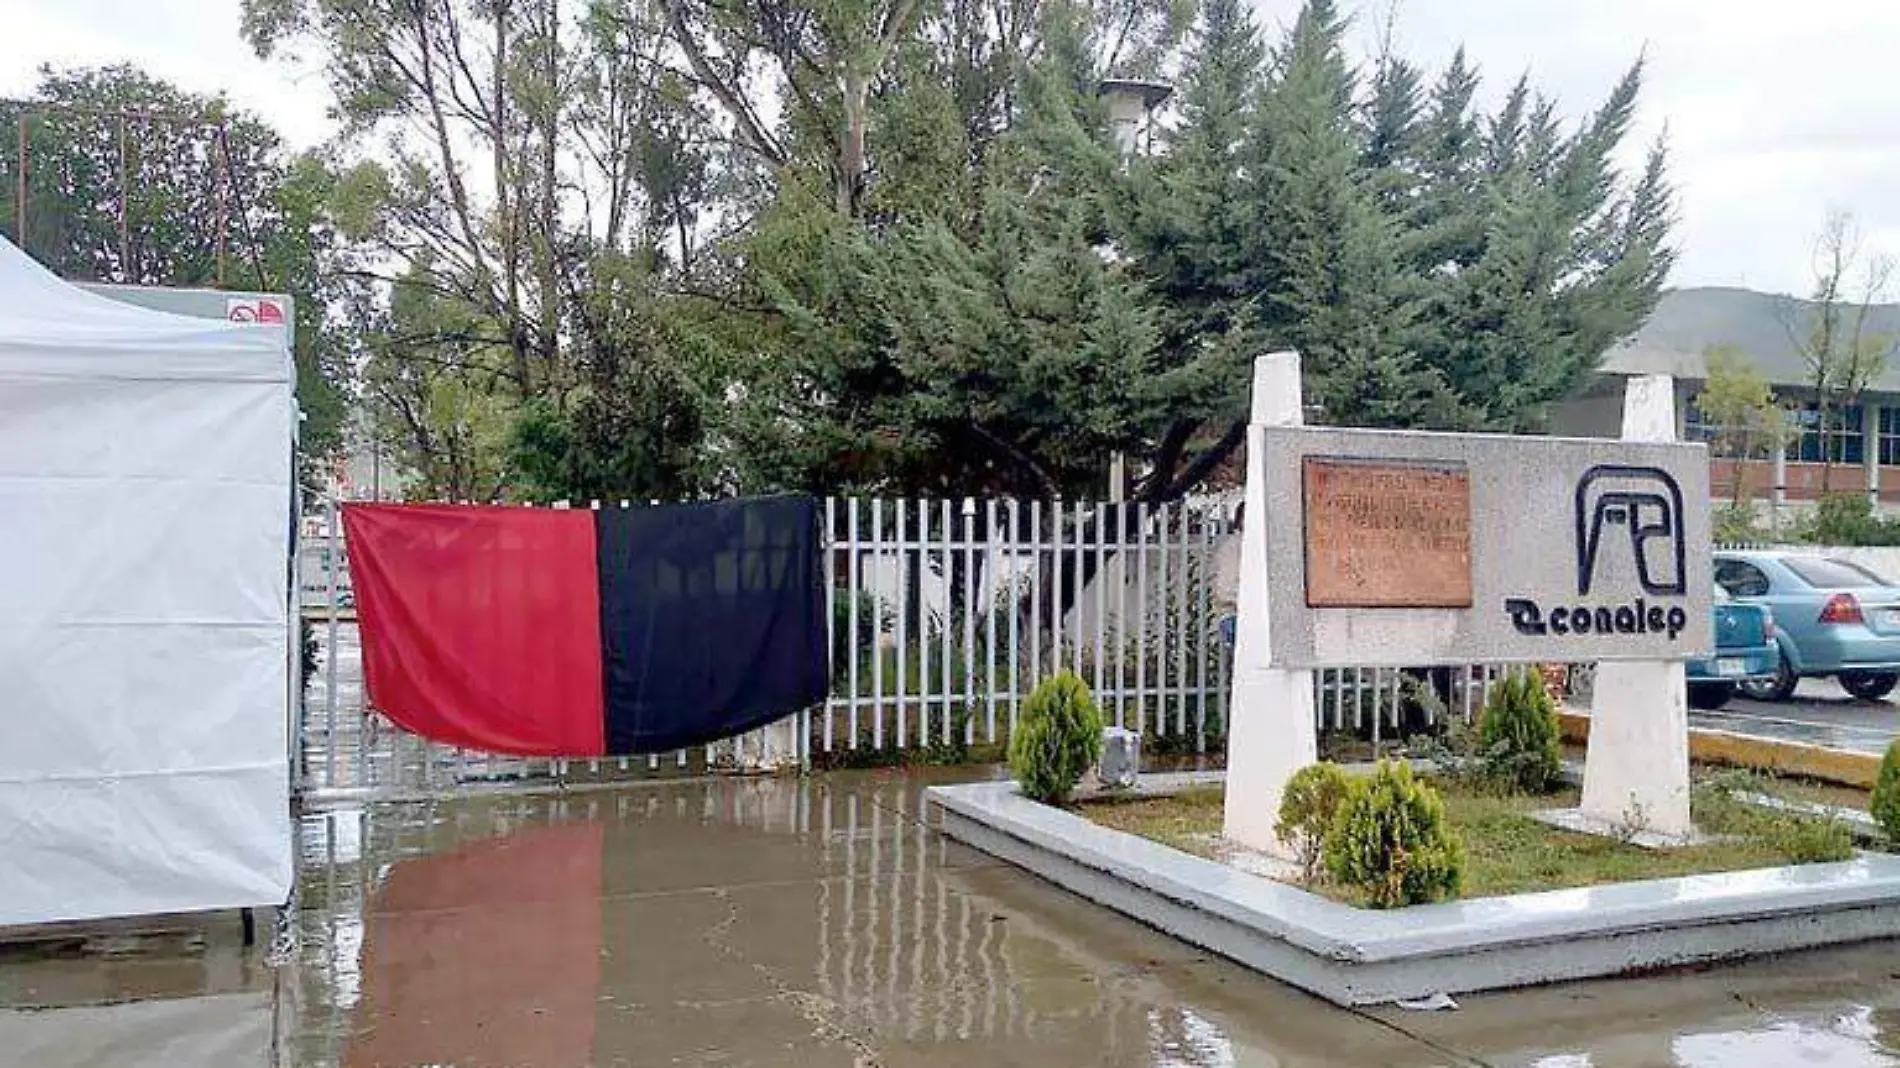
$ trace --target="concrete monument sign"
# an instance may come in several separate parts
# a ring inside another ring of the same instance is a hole
[[[1681,660],[1710,654],[1713,641],[1708,469],[1704,448],[1674,443],[1672,384],[1667,378],[1634,380],[1626,393],[1625,441],[1305,428],[1298,354],[1279,353],[1256,360],[1250,424],[1224,820],[1226,837],[1249,847],[1283,853],[1273,827],[1284,786],[1295,770],[1317,761],[1313,668],[1602,661],[1581,809],[1586,818],[1605,823],[1637,812],[1651,830],[1666,836],[1689,835],[1686,703]]]
[[[1304,668],[1524,662],[1679,659],[1709,654],[1713,642],[1707,458],[1702,445],[1269,426],[1260,433],[1267,502],[1265,564],[1271,590],[1271,656],[1276,665]]]

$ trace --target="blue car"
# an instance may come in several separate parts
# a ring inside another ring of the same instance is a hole
[[[1856,564],[1808,552],[1762,551],[1758,552],[1718,552],[1715,557],[1716,582],[1738,602],[1768,606],[1773,614],[1781,662],[1773,678],[1739,683],[1740,692],[1755,699],[1779,701],[1790,698],[1800,678],[1833,676],[1855,698],[1878,701],[1900,685],[1900,588]]]
[[[1714,630],[1716,642],[1715,655],[1707,659],[1691,661],[1685,665],[1689,701],[1692,707],[1708,710],[1721,708],[1733,697],[1739,685],[1768,683],[1778,677],[1781,660],[1773,614],[1765,605],[1736,603],[1718,583],[1714,590],[1715,610]]]

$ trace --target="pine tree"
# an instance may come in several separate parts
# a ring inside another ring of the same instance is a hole
[[[1266,222],[1256,256],[1267,268],[1273,309],[1264,326],[1268,336],[1298,348],[1306,358],[1311,395],[1326,421],[1347,425],[1412,425],[1433,420],[1446,405],[1442,383],[1410,351],[1416,310],[1401,272],[1398,221],[1380,207],[1375,170],[1365,166],[1364,136],[1353,122],[1356,85],[1342,48],[1345,25],[1329,0],[1312,0],[1303,10],[1277,60],[1279,75],[1263,100],[1255,127],[1253,210]]]

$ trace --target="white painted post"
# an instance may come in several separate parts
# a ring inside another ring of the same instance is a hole
[[[1303,424],[1300,357],[1296,352],[1279,352],[1255,360],[1240,555],[1228,763],[1225,792],[1224,835],[1241,846],[1285,856],[1290,854],[1273,830],[1285,784],[1298,769],[1317,761],[1313,672],[1275,667],[1270,656],[1268,561],[1263,427]]]
[[[1585,818],[1610,824],[1640,823],[1643,829],[1669,837],[1688,837],[1694,830],[1690,815],[1686,688],[1683,665],[1677,660],[1604,661],[1596,669],[1581,808]],[[1628,441],[1663,442],[1675,440],[1674,385],[1670,375],[1653,375],[1630,380],[1626,394],[1622,439]],[[1687,575],[1687,582],[1709,582],[1710,575]]]
[[[1787,482],[1786,445],[1777,445],[1771,459],[1772,490],[1771,495],[1771,527],[1778,536],[1781,532],[1787,506]],[[1626,409],[1628,406],[1628,395],[1626,391]]]
[[[1871,508],[1878,514],[1880,507],[1879,423],[1886,406],[1875,403],[1863,404],[1862,418],[1863,459],[1867,494]]]

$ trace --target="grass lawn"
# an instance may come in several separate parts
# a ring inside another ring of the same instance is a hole
[[[1839,859],[1852,852],[1843,829],[1820,821],[1762,812],[1707,791],[1699,791],[1694,803],[1695,817],[1704,830],[1732,837],[1708,845],[1670,850],[1646,850],[1603,837],[1563,832],[1530,818],[1529,811],[1576,806],[1579,798],[1574,790],[1542,797],[1495,797],[1453,784],[1436,783],[1444,794],[1451,823],[1464,841],[1467,856],[1463,897],[1470,898]],[[1222,791],[1215,787],[1191,790],[1166,798],[1092,800],[1076,807],[1078,813],[1098,824],[1139,835],[1198,856],[1213,857],[1222,822]],[[1346,903],[1358,903],[1350,890],[1325,883],[1310,889]]]
[[[1776,776],[1769,773],[1756,773],[1764,784],[1760,792],[1771,794],[1784,800],[1831,805],[1866,812],[1870,802],[1870,791],[1847,786],[1801,778]],[[1718,780],[1735,774],[1734,770],[1707,765],[1692,765],[1692,780],[1698,783]]]

